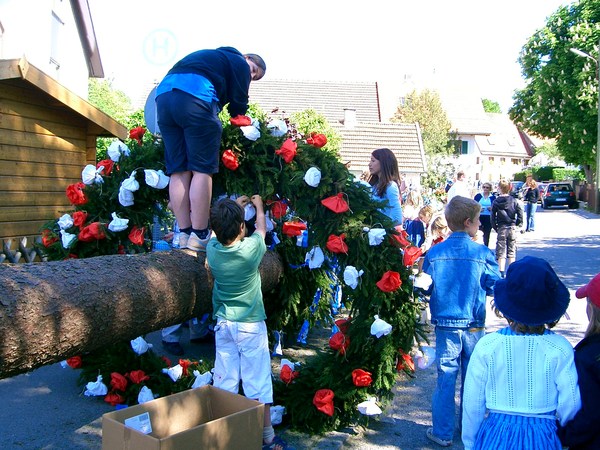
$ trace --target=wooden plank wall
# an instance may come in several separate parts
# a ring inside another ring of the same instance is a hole
[[[73,209],[65,194],[66,186],[81,180],[81,172],[86,163],[86,154],[91,141],[88,132],[87,120],[57,102],[42,92],[20,81],[3,81],[0,85],[0,240],[12,239],[15,248],[22,237],[28,237],[27,247],[31,247],[43,224]]]

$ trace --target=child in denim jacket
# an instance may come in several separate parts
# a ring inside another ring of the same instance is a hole
[[[485,334],[486,295],[492,295],[495,282],[500,278],[497,262],[489,248],[474,241],[480,224],[479,218],[481,207],[479,203],[469,198],[457,196],[450,201],[445,210],[445,216],[449,227],[452,232],[448,238],[428,250],[423,265],[423,271],[430,275],[432,279],[430,302],[431,322],[435,327],[436,349],[436,359],[438,378],[432,401],[432,417],[433,427],[427,430],[427,438],[441,446],[452,446],[455,421],[455,392],[457,376],[460,370],[463,381],[469,360],[477,341]]]

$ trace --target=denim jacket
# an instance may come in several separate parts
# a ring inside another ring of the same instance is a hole
[[[444,241],[431,248],[426,254],[423,266],[423,271],[430,275],[433,281],[431,288],[430,307],[432,325],[457,328],[485,327],[486,305],[486,295],[492,295],[495,282],[500,276],[498,266],[493,254],[486,246],[473,242],[469,235],[463,231],[454,232]]]

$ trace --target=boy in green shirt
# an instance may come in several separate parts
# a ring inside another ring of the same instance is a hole
[[[228,199],[219,200],[212,208],[210,214],[210,223],[215,236],[208,243],[206,249],[208,265],[214,280],[213,291],[213,316],[215,320],[216,357],[213,380],[214,386],[238,394],[241,379],[245,395],[265,404],[265,416],[263,434],[264,448],[288,449],[284,441],[275,436],[270,417],[270,405],[273,401],[273,392],[270,355],[265,321],[266,317],[262,295],[259,267],[266,250],[265,240],[266,224],[263,201],[259,195],[255,195],[250,199],[245,195],[235,201]],[[251,202],[256,210],[256,228],[253,234],[246,237],[243,206]]]

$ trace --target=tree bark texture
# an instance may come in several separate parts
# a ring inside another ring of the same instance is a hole
[[[123,340],[134,339],[139,336],[201,315],[212,310],[210,277],[206,267],[204,254],[179,250],[133,255],[113,255],[63,261],[23,264],[0,263],[0,378],[6,378]],[[269,291],[276,287],[282,272],[281,260],[275,252],[267,252],[260,267],[263,291]]]

